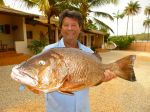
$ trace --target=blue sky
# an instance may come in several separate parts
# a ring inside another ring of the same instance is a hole
[[[144,32],[143,22],[146,17],[144,14],[144,10],[145,6],[146,6],[150,5],[150,0],[138,0],[141,7],[140,14],[139,14],[133,18],[134,20],[134,34],[139,34]],[[92,9],[95,10],[106,12],[112,15],[112,14],[117,12],[119,9],[119,12],[122,12],[127,5],[130,1],[130,0],[119,0],[119,1],[118,5],[107,5],[100,7]],[[6,5],[8,5],[12,7],[13,8],[18,9],[24,11],[31,12],[29,13],[39,14],[39,12],[37,8],[32,9],[24,8],[24,5],[21,3],[19,2],[22,0],[5,0]],[[123,17],[125,18],[119,20],[119,28],[118,32],[121,36],[122,35],[126,33],[126,29],[127,17]],[[99,18],[100,19],[108,25],[114,30],[114,31],[116,35],[116,20],[112,21],[108,20],[109,19]],[[131,16],[130,18],[129,25],[128,34],[132,34],[131,25]],[[113,35],[115,34],[110,33]],[[131,0],[133,1],[134,1],[136,0]],[[19,5],[16,5],[17,4]]]

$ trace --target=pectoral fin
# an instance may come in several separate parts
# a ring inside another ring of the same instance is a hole
[[[97,86],[101,84],[103,82],[101,82],[101,81],[97,83],[93,86]]]
[[[30,86],[27,86],[27,88],[31,91],[36,94],[41,94],[43,92],[41,91],[40,91]]]
[[[101,61],[102,61],[102,57],[98,54],[99,53],[95,51],[93,54]]]
[[[74,93],[67,91],[57,91],[63,94],[70,95],[74,95]]]

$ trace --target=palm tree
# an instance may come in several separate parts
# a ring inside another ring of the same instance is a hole
[[[4,0],[0,0],[0,6],[1,6],[5,5]]]
[[[113,13],[114,16],[113,17],[117,19],[117,37],[118,35],[118,20],[123,18],[124,17],[124,13],[119,13],[119,9],[117,12],[118,13]]]
[[[101,16],[106,18],[110,18],[108,19],[113,20],[113,18],[110,14],[103,12],[97,11],[93,11],[92,9],[93,7],[97,7],[108,4],[113,3],[117,3],[118,0],[73,0],[77,2],[74,2],[75,4],[79,9],[79,10],[83,16],[84,21],[84,25],[83,28],[86,29],[86,26],[88,25],[86,25],[89,18],[95,22],[95,23],[99,25],[99,27],[104,28],[110,29],[113,33],[113,30],[107,25],[103,22],[96,18],[96,17],[100,17]],[[91,18],[90,14],[93,14],[95,17],[92,16]]]
[[[51,31],[50,18],[53,17],[58,16],[60,12],[64,9],[69,7],[69,6],[71,7],[68,2],[65,1],[67,0],[23,0],[27,7],[30,7],[28,8],[38,6],[39,10],[42,11],[45,16],[47,16],[48,32],[49,42],[50,44],[51,36]]]
[[[44,12],[45,16],[46,14],[48,18],[48,25],[50,22],[50,18],[53,16],[58,16],[58,15],[62,10],[67,8],[70,9],[74,9],[80,11],[83,16],[84,22],[84,27],[82,28],[86,28],[87,19],[90,13],[93,13],[98,16],[101,16],[109,18],[112,20],[113,20],[113,17],[112,16],[108,14],[103,12],[93,11],[90,9],[95,6],[99,6],[110,3],[117,3],[118,0],[39,0],[41,1],[35,0],[23,0],[27,5],[28,7],[32,7],[36,5],[37,5],[42,12]],[[97,23],[103,27],[108,28],[112,31],[113,31],[110,27],[101,21],[97,20],[99,19],[94,18],[94,19]],[[51,28],[49,25],[48,29],[49,33],[48,32],[49,38],[49,42],[51,37],[50,33],[51,29]]]
[[[149,17],[148,18],[149,20],[150,12],[150,6],[147,6],[144,10],[144,14]]]
[[[149,35],[150,23],[150,19],[148,17],[145,21],[144,19],[143,25],[145,28],[145,33],[147,28],[148,30],[148,36],[147,40],[149,40]]]
[[[148,17],[146,18],[148,19],[144,20],[143,24],[145,27],[145,32],[147,28],[148,30],[148,37],[149,39],[149,34],[150,22],[150,6],[146,6],[144,10],[144,14]]]
[[[128,4],[128,6],[126,6],[124,10],[124,14],[128,16],[127,23],[126,36],[128,32],[128,30],[129,16],[132,16],[132,36],[133,34],[133,16],[139,13],[140,9],[141,8],[139,3],[137,2],[139,1],[132,2],[134,1],[130,1]]]

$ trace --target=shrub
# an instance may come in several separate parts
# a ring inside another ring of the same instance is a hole
[[[41,41],[39,40],[32,40],[30,45],[28,45],[28,48],[32,51],[33,51],[34,54],[37,54],[41,52],[46,45],[46,41],[42,40]]]
[[[112,41],[116,44],[118,49],[127,49],[128,47],[135,39],[133,36],[115,36],[108,38],[108,41]]]

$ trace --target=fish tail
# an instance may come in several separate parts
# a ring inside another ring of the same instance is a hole
[[[136,58],[136,56],[134,55],[130,55],[125,57],[121,59],[120,59],[115,62],[117,64],[118,68],[117,75],[121,78],[125,79],[126,80],[132,81],[136,81],[136,79],[133,67],[134,66],[134,62]]]

